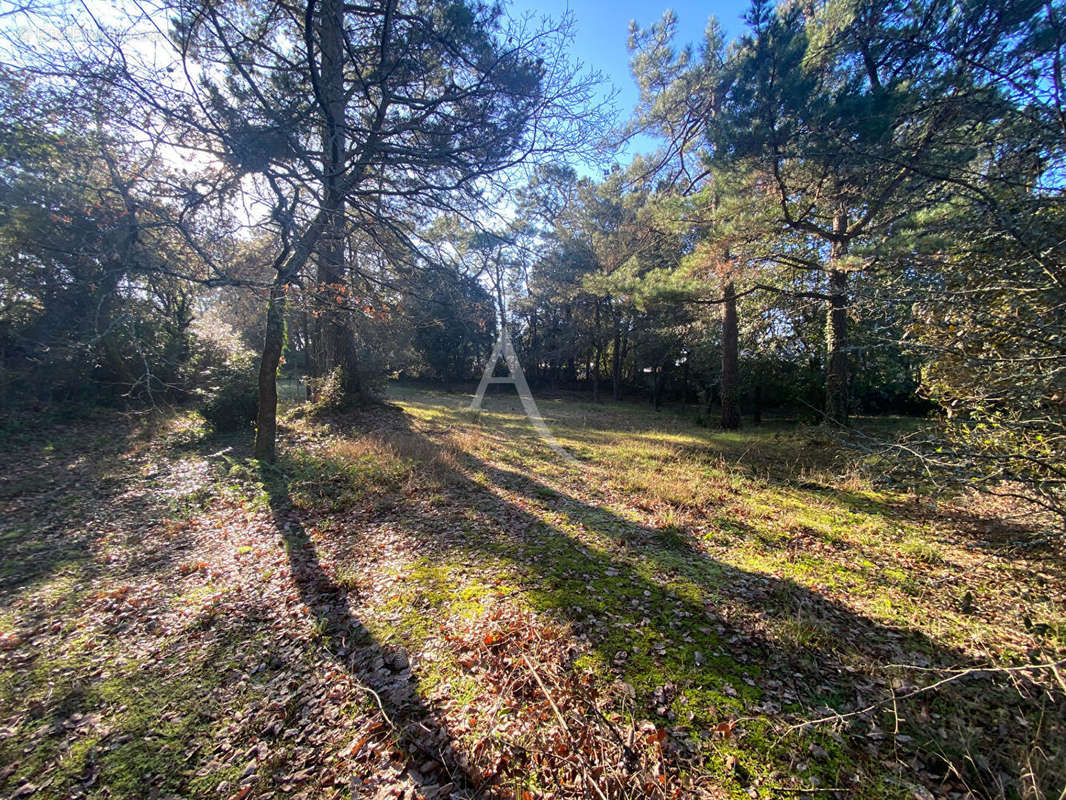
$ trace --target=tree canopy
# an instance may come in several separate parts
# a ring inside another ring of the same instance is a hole
[[[632,70],[640,97],[628,120],[612,128],[595,76],[572,62],[565,51],[574,21],[510,16],[496,4],[389,0],[353,6],[336,0],[120,4],[107,13],[64,4],[16,9],[5,20],[4,390],[7,404],[40,403],[119,392],[126,401],[203,395],[196,382],[223,369],[197,319],[231,327],[260,354],[257,426],[260,456],[273,458],[278,368],[306,375],[312,396],[328,378],[341,404],[359,403],[386,374],[468,377],[492,338],[493,306],[505,308],[532,386],[627,395],[699,405],[700,417],[733,429],[767,409],[845,427],[853,414],[941,410],[940,424],[894,452],[891,472],[939,468],[940,481],[1025,496],[1048,510],[1062,511],[1062,177],[1064,133],[1061,14],[1052,4],[1024,3],[752,3],[741,34],[730,41],[712,18],[701,43],[677,43],[675,14],[630,31]],[[34,23],[71,45],[61,50],[23,32]],[[637,141],[655,141],[657,149],[619,161]]]

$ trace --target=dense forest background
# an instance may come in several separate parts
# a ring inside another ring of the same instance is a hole
[[[632,30],[629,45],[640,104],[620,116],[598,97],[599,76],[573,66],[565,49],[573,20],[511,19],[498,7],[473,3],[254,0],[246,3],[122,3],[110,8],[32,2],[3,11],[0,136],[0,408],[7,428],[89,407],[198,402],[217,429],[256,429],[258,456],[274,458],[278,374],[307,379],[313,404],[338,407],[365,401],[388,378],[424,379],[456,386],[479,377],[504,313],[534,391],[577,391],[590,398],[688,404],[705,424],[733,428],[775,414],[840,428],[855,414],[927,415],[932,423],[903,441],[858,441],[885,458],[885,474],[1018,496],[1061,519],[1066,511],[1066,205],[1063,201],[1065,21],[1056,2],[753,2],[743,35],[728,43],[713,19],[698,45],[675,42],[675,16]],[[621,163],[618,155],[634,136],[654,137],[661,148]]]

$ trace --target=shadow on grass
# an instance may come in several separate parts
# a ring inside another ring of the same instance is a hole
[[[575,498],[533,478],[460,452],[454,468],[445,467],[440,486],[449,509],[464,509],[463,534],[444,534],[432,516],[416,516],[412,522],[428,560],[435,564],[457,556],[463,563],[503,562],[535,605],[569,624],[591,646],[599,671],[632,684],[645,710],[673,726],[680,736],[708,743],[711,730],[725,719],[748,718],[744,746],[731,749],[737,775],[754,774],[767,757],[785,772],[795,766],[797,738],[779,745],[768,715],[821,716],[826,706],[845,710],[863,707],[887,695],[889,682],[881,670],[894,663],[957,668],[975,665],[959,652],[932,641],[921,632],[884,626],[791,580],[747,571],[711,558],[683,529],[653,529]],[[857,764],[868,770],[862,781],[884,782],[883,791],[902,777],[942,789],[941,781],[963,773],[972,786],[995,787],[1017,764],[1025,743],[995,734],[997,709],[986,687],[966,692],[945,690],[940,731],[909,714],[898,724],[910,747],[887,741],[878,725],[879,713],[849,719],[846,739],[834,741],[817,733],[798,740],[803,754],[813,742],[832,755],[809,768],[824,785],[853,789]],[[440,445],[413,428],[404,412],[394,409],[372,428],[399,453],[425,454]],[[1063,725],[1044,723],[1041,745],[1050,754],[1066,741]],[[974,739],[966,742],[952,737],[965,731]],[[1024,691],[1038,697],[1040,688],[1030,684]],[[883,724],[892,717],[891,705],[886,703]]]
[[[113,414],[99,418],[40,428],[3,442],[0,448],[0,603],[63,572],[77,580],[88,579],[93,572],[92,541],[101,534],[113,516],[126,513],[142,516],[153,511],[141,500],[122,495],[127,486],[122,473],[127,468],[122,456],[138,435],[135,425],[125,416]]]
[[[949,531],[967,539],[967,546],[1005,557],[1025,553],[1039,553],[1044,569],[1056,574],[1059,579],[1066,579],[1066,557],[1057,552],[1058,538],[1048,534],[1048,525],[1039,523],[1039,514],[1033,513],[1021,517],[1024,521],[997,518],[977,513],[962,506],[962,498],[954,498],[946,504],[933,504],[916,496],[911,500],[891,500],[812,482],[801,482],[797,487],[835,503],[852,512],[876,515],[890,522],[929,525],[934,524],[947,526]]]
[[[94,788],[111,797],[226,797],[216,789],[222,779],[235,777],[242,766],[227,765],[215,758],[218,730],[256,695],[261,703],[269,690],[266,672],[251,687],[239,685],[246,672],[240,647],[257,636],[265,647],[271,641],[257,618],[233,614],[231,609],[222,625],[211,615],[193,638],[182,643],[179,636],[160,648],[158,660],[146,660],[130,670],[100,675],[100,665],[89,651],[59,650],[34,654],[24,667],[46,675],[48,700],[34,700],[14,722],[16,733],[0,740],[0,788],[2,796],[19,796],[19,780],[28,777],[38,784],[40,797],[92,797]],[[253,715],[230,733],[242,748],[270,735]],[[25,748],[26,740],[33,740],[33,748]]]
[[[474,792],[479,781],[456,762],[449,729],[419,697],[417,679],[413,676],[406,656],[399,651],[385,649],[368,631],[351,602],[351,597],[323,567],[315,544],[293,506],[288,480],[283,469],[265,464],[260,466],[262,482],[266,488],[276,527],[282,536],[293,576],[303,602],[329,624],[322,640],[333,661],[372,693],[386,719],[393,727],[397,745],[405,754],[408,776],[415,785],[425,787],[451,783],[456,792]],[[436,762],[447,775],[420,772],[420,766]]]
[[[151,453],[149,445],[160,433],[151,420],[111,413],[99,419],[51,428],[0,453],[0,603],[61,575],[69,575],[73,583],[87,585],[102,572],[93,548],[99,538],[120,535],[126,560],[121,566],[130,579],[163,572],[183,558],[191,546],[182,533],[182,523],[206,510],[217,489],[217,464],[204,460],[227,453],[238,459],[251,455],[251,440],[246,432],[211,434],[203,432],[159,444],[167,458]],[[203,468],[200,474],[190,474],[186,486],[181,475],[170,471],[183,454]],[[173,525],[168,537],[152,536],[153,529]]]

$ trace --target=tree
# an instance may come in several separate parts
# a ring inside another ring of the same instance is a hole
[[[930,477],[947,488],[979,491],[1025,500],[1066,526],[1066,304],[1066,205],[1058,175],[1066,144],[1051,109],[1028,103],[997,110],[995,123],[964,131],[973,143],[971,162],[939,177],[955,189],[951,198],[911,221],[899,238],[909,269],[891,284],[891,291],[908,310],[906,336],[900,344],[922,362],[920,392],[940,407],[945,415],[939,428],[891,449],[895,468],[911,480]],[[1014,76],[1008,91],[1022,97],[1037,96],[1039,78],[1028,70],[1028,60],[1050,60],[1064,40],[1046,34],[1044,57],[1035,47],[1013,62],[998,56],[999,75],[977,72],[998,87],[1005,73]],[[1037,10],[1029,23],[1054,21]]]
[[[412,345],[437,378],[446,381],[460,381],[470,379],[479,370],[491,351],[496,337],[495,300],[476,278],[443,269],[426,269],[419,272],[417,283],[410,289],[406,302],[411,319]]]
[[[745,224],[753,229],[758,217],[724,211],[719,206],[741,200],[740,196],[727,197],[733,180],[712,165],[713,145],[708,130],[721,110],[720,89],[725,61],[723,36],[716,19],[710,18],[698,58],[688,46],[676,52],[672,46],[677,19],[669,10],[659,22],[643,30],[633,25],[630,32],[631,68],[642,93],[629,132],[653,132],[666,142],[660,151],[649,158],[635,160],[633,171],[659,183],[658,196],[668,191],[677,197],[666,203],[659,219],[669,227],[685,232],[692,241],[683,268],[688,278],[699,276],[687,297],[675,296],[677,300],[721,306],[719,391],[722,429],[737,429],[740,425],[739,390],[739,335],[736,281],[751,263],[735,247],[738,233]],[[676,282],[667,281],[667,292],[676,292]]]
[[[909,442],[909,452],[921,455],[921,468],[936,466],[936,479],[946,485],[1023,498],[1058,517],[1060,525],[1066,525],[1066,324],[1066,264],[1062,248],[1066,227],[1063,203],[1032,195],[1024,208],[1013,207],[1012,214],[1027,215],[1026,248],[1000,227],[985,208],[963,201],[927,220],[926,236],[953,240],[956,246],[950,254],[928,250],[921,256],[928,278],[903,289],[914,302],[914,317],[909,329],[911,344],[926,360],[921,377],[921,390],[943,408],[946,418],[938,433]]]
[[[716,157],[722,165],[744,165],[756,179],[755,187],[772,198],[782,230],[811,240],[802,258],[782,247],[773,258],[797,269],[822,271],[826,277],[826,420],[846,423],[849,404],[849,274],[878,266],[876,255],[862,250],[889,235],[896,222],[936,200],[943,185],[929,178],[926,166],[935,162],[945,168],[962,156],[953,131],[972,118],[971,105],[980,92],[957,73],[943,68],[936,55],[920,43],[951,19],[950,5],[931,1],[920,15],[910,5],[855,3],[781,6],[775,12],[766,2],[756,0],[747,17],[752,33],[742,38],[730,61],[722,98],[723,110],[712,129]]]
[[[87,66],[153,111],[161,132],[176,146],[212,153],[218,165],[212,187],[194,183],[189,190],[199,195],[218,189],[241,194],[262,213],[261,223],[277,232],[261,371],[256,456],[273,458],[276,398],[273,386],[283,335],[281,309],[288,285],[306,283],[316,321],[315,370],[320,374],[338,367],[345,374],[348,393],[358,390],[350,318],[362,312],[350,302],[347,281],[361,264],[349,241],[380,255],[401,272],[417,267],[421,227],[444,212],[472,221],[478,213],[489,213],[510,172],[523,164],[587,147],[595,131],[598,111],[589,104],[595,79],[567,65],[561,44],[568,37],[569,23],[539,25],[504,18],[499,8],[475,2],[440,3],[429,0],[380,0],[356,6],[329,0],[302,3],[262,1],[244,4],[184,3],[139,20],[139,25],[160,24],[159,13],[174,14],[170,43],[175,56],[169,70],[149,70],[114,31],[107,31]],[[318,272],[312,280],[305,268],[313,258]],[[98,68],[119,61],[122,69]]]
[[[0,127],[0,404],[9,407],[42,407],[54,403],[134,402],[184,396],[190,389],[184,370],[192,355],[193,285],[177,276],[195,257],[164,228],[153,225],[158,205],[142,194],[146,187],[167,174],[153,154],[129,146],[112,134],[104,102],[85,109],[60,87],[35,78],[0,76],[0,98],[4,121]]]
[[[535,255],[529,265],[528,292],[515,306],[525,316],[526,328],[522,345],[535,372],[539,366],[548,370],[555,385],[565,371],[572,383],[576,383],[580,362],[595,399],[599,399],[600,370],[609,358],[614,399],[621,399],[623,366],[626,359],[634,309],[631,300],[613,285],[655,234],[637,219],[643,195],[626,192],[622,171],[613,169],[599,184],[587,178],[578,180],[572,170],[543,169],[522,193],[522,217],[523,251]]]

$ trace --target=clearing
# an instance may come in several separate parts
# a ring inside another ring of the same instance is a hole
[[[950,507],[878,488],[861,464],[817,430],[775,424],[728,434],[697,427],[688,416],[618,404],[542,401],[552,431],[582,462],[567,465],[539,441],[512,399],[494,397],[479,417],[462,410],[469,397],[397,387],[389,404],[322,420],[290,412],[283,423],[280,462],[264,466],[248,458],[248,437],[210,437],[195,414],[176,413],[152,419],[111,415],[20,435],[0,454],[0,794],[9,797],[423,797],[908,797],[1057,796],[1066,784],[1066,580],[1062,555],[1035,543],[1029,530],[968,499]]]

